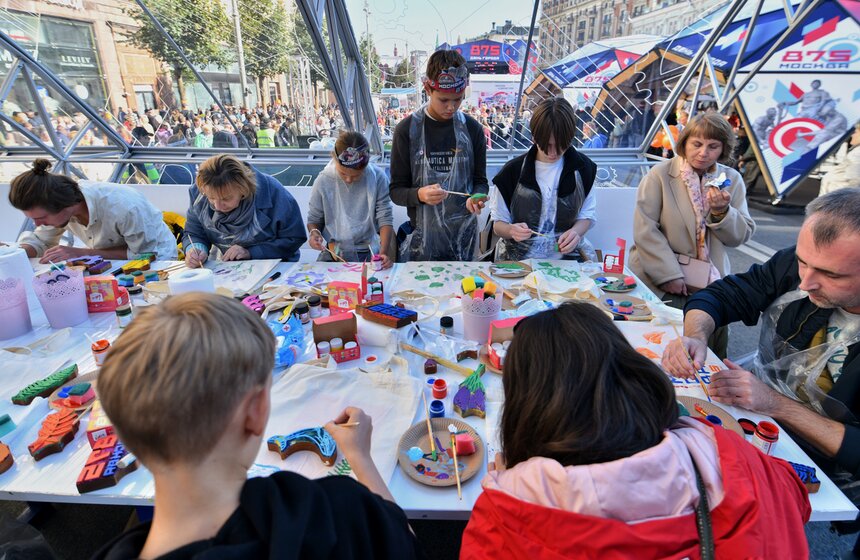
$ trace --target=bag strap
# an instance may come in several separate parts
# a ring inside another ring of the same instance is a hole
[[[714,538],[706,488],[696,463],[691,456],[696,478],[696,482],[699,493],[699,500],[696,510],[696,519],[698,535],[699,535],[701,556],[702,560],[715,560]]]

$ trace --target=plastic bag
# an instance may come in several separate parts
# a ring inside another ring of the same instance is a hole
[[[785,294],[773,302],[763,314],[759,348],[752,370],[757,376],[783,395],[807,404],[818,413],[833,420],[844,423],[856,423],[857,419],[844,403],[828,395],[817,383],[830,358],[838,352],[847,352],[848,347],[860,341],[860,334],[850,339],[821,344],[804,350],[795,349],[787,341],[777,334],[776,323],[788,305],[795,301],[807,297],[807,292],[796,290]]]
[[[477,217],[469,213],[466,207],[466,196],[450,195],[439,205],[422,205],[418,208],[416,228],[401,247],[400,262],[412,260],[472,261],[476,253],[478,225]],[[471,139],[468,132],[464,115],[458,111],[453,118],[456,149],[450,169],[447,174],[435,171],[428,160],[424,129],[425,106],[413,113],[410,125],[410,143],[411,149],[413,186],[418,188],[439,183],[446,190],[471,194],[473,190],[472,180],[474,159]]]
[[[0,515],[0,560],[54,560],[57,556],[39,531],[28,524],[19,521],[5,515]]]

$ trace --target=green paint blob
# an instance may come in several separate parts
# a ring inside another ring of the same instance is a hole
[[[438,267],[432,267],[431,270],[435,272],[442,272],[446,268],[437,266]]]
[[[430,278],[429,276],[425,274],[421,274],[421,275],[414,276],[416,280],[423,281],[429,280]]]
[[[437,288],[442,287],[446,284],[439,282],[433,282],[429,284],[430,289],[431,288]]]

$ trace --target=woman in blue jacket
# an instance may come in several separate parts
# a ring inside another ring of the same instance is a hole
[[[224,261],[255,259],[279,259],[296,262],[299,258],[299,249],[306,240],[301,214],[296,201],[274,177],[255,171],[247,164],[230,155],[217,155],[205,161],[198,170],[196,185],[189,188],[190,202],[185,230],[184,247],[187,265],[191,268],[200,267],[207,259],[212,246],[218,247]]]

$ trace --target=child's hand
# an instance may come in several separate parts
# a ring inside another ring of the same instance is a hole
[[[321,234],[317,231],[313,231],[310,235],[309,242],[310,247],[315,250],[320,251],[324,250],[325,246],[325,241]]]
[[[472,214],[479,214],[484,207],[485,203],[485,198],[475,199],[471,198],[467,198],[466,205],[466,209]]]
[[[581,240],[581,236],[572,228],[562,233],[558,240],[559,251],[563,254],[568,254],[575,250]]]
[[[448,194],[439,184],[434,184],[422,187],[418,189],[418,197],[421,202],[428,205],[438,205],[444,201]]]
[[[233,245],[224,252],[222,259],[223,261],[227,261],[246,260],[250,259],[250,255],[249,251],[245,248],[238,245]]]
[[[511,224],[509,229],[510,237],[515,241],[520,242],[530,238],[533,235],[531,229],[524,223],[518,223],[514,224]]]
[[[347,407],[338,417],[324,426],[326,430],[336,442],[339,449],[351,465],[359,465],[363,460],[370,460],[370,452],[372,428],[372,418],[361,409],[354,407]],[[358,425],[343,427],[339,424],[358,422]]]
[[[386,269],[390,268],[393,264],[393,263],[387,254],[381,253],[378,255],[380,256],[382,260],[382,264],[381,268]]]

